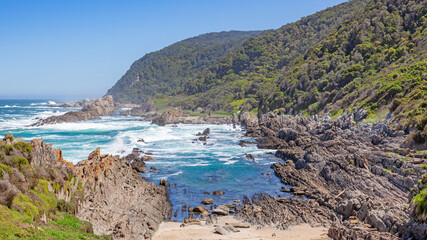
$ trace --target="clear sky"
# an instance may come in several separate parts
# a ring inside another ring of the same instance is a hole
[[[344,2],[344,0],[213,0],[209,1],[201,0],[174,1],[170,0],[73,0],[67,1],[57,0],[53,1],[37,0],[0,0],[0,99],[11,98],[32,99],[36,98],[66,100],[101,97],[128,69],[133,62],[147,53],[160,49],[178,41],[205,33],[232,30],[259,30],[274,29],[331,6]]]

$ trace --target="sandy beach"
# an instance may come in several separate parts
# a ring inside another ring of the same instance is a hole
[[[183,223],[177,222],[162,222],[159,229],[154,235],[153,240],[208,240],[243,239],[248,240],[281,239],[306,240],[317,240],[330,239],[327,235],[328,229],[323,227],[316,227],[314,228],[307,224],[298,225],[293,227],[289,230],[283,231],[272,228],[265,228],[257,229],[255,225],[248,228],[238,228],[239,232],[226,235],[222,235],[215,233],[215,229],[214,225],[223,226],[227,223],[238,223],[240,221],[230,216],[220,217],[217,224],[206,225],[202,220],[202,225],[188,225],[184,227],[179,226]]]

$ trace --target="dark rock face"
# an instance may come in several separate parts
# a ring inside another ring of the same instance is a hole
[[[153,159],[151,156],[153,154],[148,152],[146,153],[144,152],[138,148],[134,148],[132,151],[132,153],[127,155],[125,158],[134,170],[140,173],[144,173],[145,171],[146,163],[144,162],[149,161]]]
[[[284,229],[291,225],[300,223],[321,224],[331,227],[329,234],[337,239],[394,239],[398,237],[424,239],[423,228],[411,218],[409,213],[408,194],[417,182],[422,172],[418,164],[425,161],[404,161],[405,156],[400,154],[412,151],[400,147],[405,137],[396,135],[389,127],[390,123],[367,124],[355,125],[354,115],[346,114],[336,120],[327,118],[280,116],[272,117],[268,115],[262,117],[258,126],[247,127],[247,136],[258,138],[258,147],[277,149],[276,156],[282,158],[285,162],[272,164],[274,171],[284,184],[293,186],[289,191],[296,196],[306,196],[310,201],[274,198],[258,194],[253,200],[246,199],[244,206],[237,208],[236,215],[253,223],[264,225],[275,224]],[[379,136],[382,141],[373,141],[374,136]],[[426,225],[421,224],[426,229]]]
[[[96,119],[102,116],[108,115],[112,115],[118,108],[117,104],[114,103],[112,96],[109,95],[102,98],[96,100],[92,103],[84,106],[81,111],[68,112],[63,115],[59,116],[52,116],[45,119],[42,119],[35,123],[30,126],[39,126],[47,124],[52,124],[68,122],[73,122],[85,120]]]
[[[132,168],[126,160],[108,155],[101,156],[99,148],[90,154],[88,159],[80,161],[75,167],[79,178],[82,182],[85,190],[84,200],[79,208],[79,212],[77,216],[81,219],[89,221],[93,224],[93,229],[95,234],[112,234],[114,239],[151,239],[151,238],[162,220],[170,218],[171,214],[171,207],[168,201],[166,188],[147,181],[141,178],[141,176],[133,171]]]

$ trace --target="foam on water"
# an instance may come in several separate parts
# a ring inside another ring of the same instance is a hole
[[[62,149],[64,158],[74,163],[86,158],[95,148],[100,147],[102,154],[110,154],[124,156],[132,152],[133,148],[137,147],[146,152],[152,152],[154,160],[146,162],[148,171],[142,177],[158,184],[161,179],[166,179],[172,183],[170,190],[170,199],[174,206],[174,210],[179,210],[182,205],[193,206],[199,206],[201,200],[207,196],[202,192],[220,190],[227,192],[224,196],[211,196],[217,204],[228,203],[234,199],[240,199],[245,195],[249,196],[258,192],[262,192],[275,195],[279,194],[281,183],[270,168],[271,163],[277,161],[273,156],[264,154],[269,151],[257,149],[255,145],[248,144],[245,148],[238,145],[243,133],[240,128],[234,128],[230,125],[189,125],[179,124],[175,126],[170,125],[161,127],[142,121],[138,118],[117,115],[105,117],[101,119],[36,127],[27,127],[38,119],[61,114],[78,108],[48,107],[54,102],[40,101],[24,101],[0,100],[0,106],[19,106],[4,108],[0,107],[0,136],[13,131],[15,136],[22,137],[27,140],[38,138],[43,138],[45,142],[52,143],[55,148]],[[197,140],[196,134],[202,131],[208,127],[211,131],[206,145]],[[248,159],[244,154],[251,154],[255,160]],[[179,213],[175,220],[182,220],[183,215]],[[158,168],[158,171],[149,171],[151,166]]]

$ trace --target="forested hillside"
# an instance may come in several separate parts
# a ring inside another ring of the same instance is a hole
[[[261,31],[231,31],[227,32],[211,33],[187,39],[169,46],[161,50],[146,55],[140,59],[134,62],[130,68],[113,87],[109,90],[107,94],[112,95],[116,101],[124,103],[142,103],[149,97],[160,97],[174,95],[180,90],[187,80],[192,78],[199,74],[209,66],[217,61],[232,49],[240,45],[250,37],[259,34]]]
[[[210,66],[201,70],[198,74],[189,75],[171,82],[164,83],[176,91],[162,91],[164,95],[154,95],[154,102],[162,106],[179,107],[190,110],[201,109],[205,112],[230,113],[240,111],[248,111],[259,113],[280,109],[285,112],[295,114],[301,113],[309,115],[327,111],[336,116],[348,110],[361,107],[368,110],[369,118],[373,120],[383,118],[391,112],[392,119],[399,121],[405,129],[415,126],[419,128],[419,140],[424,142],[427,137],[427,131],[425,127],[427,120],[427,79],[426,61],[427,38],[425,34],[427,26],[427,8],[424,0],[353,0],[322,11],[280,28],[249,39],[240,46],[235,48],[218,60],[209,62]]]

